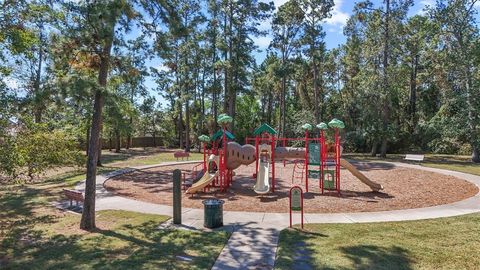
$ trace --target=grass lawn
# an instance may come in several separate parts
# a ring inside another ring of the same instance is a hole
[[[480,164],[471,163],[470,156],[449,155],[431,154],[425,154],[425,161],[418,163],[414,163],[423,166],[457,171],[471,174],[480,175]],[[413,163],[404,160],[405,155],[397,154],[391,154],[387,155],[387,158],[372,157],[367,154],[345,154],[344,157],[349,158],[360,160],[379,161],[385,160],[386,161],[393,161],[398,162]]]
[[[0,269],[89,269],[93,268],[108,269],[210,269],[230,235],[225,232],[202,233],[179,230],[158,230],[158,225],[169,218],[165,216],[152,215],[121,211],[99,211],[97,217],[98,230],[92,233],[87,233],[79,229],[80,215],[55,209],[51,203],[60,200],[63,188],[69,188],[85,178],[84,169],[64,172],[51,176],[38,183],[19,185],[0,185]],[[147,157],[130,156],[120,160],[105,162],[106,166],[98,169],[102,173],[138,164],[150,164],[173,160],[173,153],[155,153]]]
[[[305,226],[305,232],[298,229],[287,229],[281,232],[276,264],[276,269],[291,269],[295,266],[305,264],[313,269],[480,269],[480,213],[455,217],[418,221],[351,224],[310,224]],[[426,155],[425,160],[420,165],[458,171],[480,175],[480,165],[471,163],[467,156]],[[346,157],[361,160],[386,160],[360,154],[347,154]],[[403,162],[404,155],[389,155],[387,160]]]
[[[112,152],[107,150],[103,150],[102,155],[102,161],[105,165],[119,167],[123,167],[143,165],[151,165],[156,164],[162,162],[167,162],[178,161],[173,155],[173,150],[166,151],[158,148],[134,148],[127,150],[123,150],[119,153]],[[203,153],[190,152],[189,160],[194,160],[203,161]],[[185,162],[188,159],[184,158]],[[180,162],[183,159],[179,159]]]
[[[281,232],[276,264],[276,269],[293,269],[294,265],[302,264],[302,259],[314,269],[479,269],[480,263],[480,214],[475,214],[456,217],[419,221],[356,224],[312,224],[305,227],[306,233],[296,229],[288,229]]]

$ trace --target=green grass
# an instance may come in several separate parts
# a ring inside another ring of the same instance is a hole
[[[417,221],[353,224],[307,224],[304,231],[297,229],[288,229],[281,232],[276,264],[276,269],[291,269],[293,265],[306,264],[315,269],[477,269],[480,264],[480,233],[480,213],[462,216],[429,220]],[[425,161],[419,165],[457,171],[480,175],[480,165],[471,163],[468,156],[432,155],[425,155]],[[382,160],[404,162],[404,155],[389,155],[387,159],[383,159],[360,154],[347,154],[346,157],[361,160],[378,161]]]
[[[306,225],[305,232],[297,229],[288,229],[281,232],[276,264],[276,269],[292,269],[293,265],[302,263],[302,258],[314,269],[477,269],[480,264],[480,214],[473,214],[458,217],[419,221],[357,224],[314,224]]]
[[[478,175],[480,175],[480,164],[472,163],[469,156],[450,155],[430,154],[426,154],[424,162],[412,162],[404,160],[405,155],[397,154],[390,154],[385,158],[376,157],[372,157],[366,154],[344,154],[345,157],[354,159],[358,160],[377,161],[390,161],[410,163],[418,164],[422,166],[456,171]]]
[[[151,165],[163,162],[167,162],[178,161],[174,157],[173,151],[164,151],[157,149],[153,148],[141,149],[137,148],[135,149],[131,149],[127,151],[123,150],[123,151],[119,153],[111,152],[105,149],[102,153],[102,163],[111,166],[116,166],[125,167],[143,165]],[[195,152],[190,152],[189,160],[203,160],[203,154]],[[184,158],[184,162],[188,159]],[[179,159],[180,162],[183,159]]]
[[[9,264],[6,266],[11,269],[72,269],[76,268],[87,269],[95,268],[100,269],[210,269],[228,238],[228,234],[224,232],[216,232],[204,233],[179,230],[159,230],[158,225],[166,220],[165,216],[142,214],[123,211],[99,211],[97,219],[100,229],[93,233],[87,233],[77,230],[80,215],[69,214],[61,218],[53,219],[47,219],[27,232],[16,230],[7,235],[2,242],[2,249],[1,254],[6,252]]]
[[[0,269],[89,269],[93,268],[108,269],[210,269],[229,236],[226,232],[203,233],[179,230],[160,230],[157,226],[169,217],[121,211],[101,211],[97,213],[97,231],[88,233],[79,229],[80,215],[57,210],[50,204],[61,199],[63,188],[71,188],[85,177],[84,168],[54,175],[37,183],[0,186]],[[139,154],[105,162],[106,167],[98,167],[98,173],[104,173],[133,165],[150,164],[173,160],[173,153],[147,153],[146,157]]]

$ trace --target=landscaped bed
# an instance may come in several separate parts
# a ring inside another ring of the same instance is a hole
[[[318,180],[310,179],[310,193],[305,195],[305,211],[311,213],[361,212],[416,208],[446,204],[466,199],[478,193],[478,188],[473,184],[461,179],[454,177],[426,171],[399,167],[385,163],[359,162],[354,164],[370,178],[384,186],[384,190],[379,193],[373,192],[346,170],[341,171],[341,194],[332,191],[323,195],[319,193]],[[243,166],[236,170],[232,187],[225,193],[217,192],[213,189],[207,193],[201,193],[193,196],[184,194],[182,200],[183,207],[201,208],[203,199],[215,197],[226,200],[225,209],[237,211],[282,212],[286,213],[288,209],[288,190],[292,185],[292,176],[293,164],[288,164],[284,168],[282,163],[276,163],[276,188],[275,193],[261,196],[256,194],[252,188],[256,181],[252,177],[255,165]],[[188,173],[195,164],[185,164],[176,166],[163,166],[137,171],[116,177],[107,181],[105,185],[110,191],[123,196],[154,203],[172,205],[172,171],[178,168]],[[297,178],[293,184],[303,185]]]

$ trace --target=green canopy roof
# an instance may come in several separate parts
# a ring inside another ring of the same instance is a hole
[[[305,124],[300,127],[304,130],[306,130],[311,131],[313,128],[311,124],[305,123],[307,124]]]
[[[211,140],[214,141],[218,139],[221,139],[223,135],[223,131],[221,129],[219,130],[213,135],[212,134]],[[233,134],[228,131],[225,131],[225,132],[227,139],[232,140],[236,139],[235,138]]]
[[[210,137],[206,135],[202,135],[198,137],[199,140],[203,142],[210,142]]]
[[[274,135],[278,133],[270,126],[268,124],[264,123],[253,132],[254,135],[256,136],[262,134],[264,132],[268,133],[269,134]]]
[[[328,129],[328,125],[326,123],[322,122],[317,125],[315,126],[319,129],[322,130],[326,130]]]
[[[233,120],[234,119],[226,114],[220,114],[217,119],[217,123],[220,125],[226,125],[232,122]]]
[[[337,128],[341,129],[345,128],[345,126],[343,122],[335,118],[331,120],[328,124],[329,126],[333,128]]]

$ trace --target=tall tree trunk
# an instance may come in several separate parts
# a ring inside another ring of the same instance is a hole
[[[409,107],[409,111],[411,126],[410,132],[413,133],[417,124],[416,110],[417,90],[417,86],[416,79],[417,81],[418,60],[419,56],[415,52],[415,54],[412,58],[412,66],[410,76],[410,90]]]
[[[121,143],[120,132],[118,128],[116,128],[115,131],[115,152],[118,153],[120,152],[121,148]]]
[[[87,162],[87,170],[85,186],[85,197],[82,215],[80,224],[80,228],[86,230],[92,230],[96,227],[95,222],[95,207],[96,185],[97,162],[98,158],[98,151],[100,144],[100,135],[102,123],[102,114],[104,102],[104,94],[107,84],[110,60],[110,56],[113,38],[113,31],[110,37],[106,39],[106,43],[100,56],[100,65],[98,77],[98,81],[100,88],[96,89],[94,101],[94,107],[92,119],[92,124],[89,147]]]
[[[102,140],[102,136],[103,124],[103,120],[100,124],[100,130],[98,146],[97,167],[102,167],[103,165],[101,160],[102,154],[102,147],[103,149]]]
[[[375,157],[377,155],[378,149],[378,143],[375,139],[372,143],[371,153],[370,153],[372,157]]]
[[[269,92],[268,90],[267,113],[267,123],[270,125],[274,124],[272,122],[273,100],[273,90],[272,88]]]
[[[387,150],[388,144],[388,129],[390,114],[390,99],[388,75],[388,70],[389,46],[389,36],[390,6],[390,0],[386,0],[385,25],[384,45],[383,60],[383,90],[384,92],[382,110],[382,125],[383,129],[382,136],[382,140],[380,154],[381,157],[386,157]]]
[[[190,111],[189,102],[187,99],[185,106],[186,124],[185,130],[186,132],[185,139],[186,145],[185,150],[186,152],[190,152]]]
[[[323,108],[323,104],[320,104],[320,93],[318,83],[318,69],[317,64],[315,58],[315,56],[312,56],[313,74],[313,78],[314,98],[314,105],[313,103],[314,110],[314,114],[316,122],[319,123],[320,121],[320,110],[319,106]],[[313,45],[312,46],[311,50],[313,51],[314,50]]]
[[[43,34],[41,31],[40,36],[40,40],[39,55],[38,64],[36,72],[36,75],[34,83],[34,119],[35,123],[41,123],[42,119],[42,114],[44,103],[43,105],[44,100],[41,99],[40,94],[41,73],[42,69],[43,57]]]
[[[285,137],[285,132],[286,112],[286,75],[283,75],[282,78],[282,84],[280,102],[280,135],[281,137]]]
[[[179,147],[180,149],[184,149],[184,145],[183,130],[183,110],[182,105],[179,101],[178,103],[179,108],[178,123],[179,141]]]

